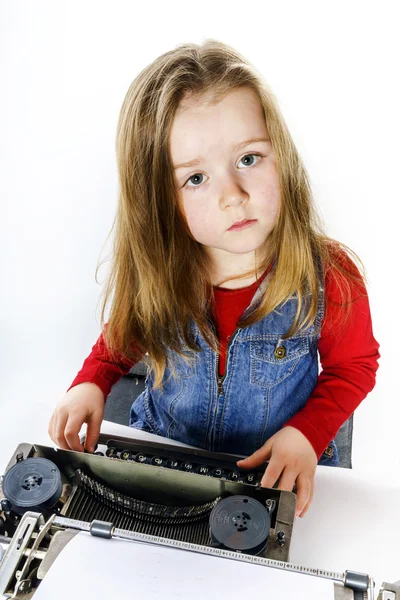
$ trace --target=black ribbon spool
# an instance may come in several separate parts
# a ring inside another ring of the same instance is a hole
[[[61,474],[57,466],[50,460],[43,458],[27,458],[11,467],[4,476],[2,483],[3,495],[11,503],[13,512],[21,515],[30,510],[37,512],[41,512],[54,506],[61,496],[62,490]]]
[[[257,500],[251,497],[242,495],[233,495],[220,500],[213,509],[210,515],[210,534],[213,545],[229,550],[255,555],[259,554],[265,549],[269,534],[271,523],[270,515],[267,509]]]

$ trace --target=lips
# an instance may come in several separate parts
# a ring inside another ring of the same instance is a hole
[[[251,226],[257,221],[255,220],[249,220],[247,219],[235,224],[231,226],[228,230],[229,231],[233,231],[243,229]]]

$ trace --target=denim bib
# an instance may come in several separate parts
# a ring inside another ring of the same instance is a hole
[[[199,353],[192,351],[183,343],[183,351],[194,360],[190,366],[175,352],[168,352],[162,390],[153,390],[154,375],[152,370],[147,375],[145,389],[132,404],[130,415],[130,426],[212,451],[232,453],[248,456],[258,449],[296,413],[302,408],[313,391],[318,378],[318,357],[317,350],[324,310],[324,287],[320,280],[317,317],[312,325],[299,331],[289,339],[283,339],[283,335],[289,330],[297,310],[297,295],[293,296],[257,323],[242,329],[236,329],[230,338],[226,353],[225,376],[218,377],[218,355],[208,346],[193,320],[191,324],[191,334],[202,349]],[[270,272],[260,284],[243,315],[254,309],[268,285],[275,268],[276,262]],[[321,457],[318,464],[338,466],[337,446],[332,440],[327,451]],[[177,375],[175,380],[170,369],[171,361],[175,364]],[[303,302],[301,317],[305,314],[308,297]]]

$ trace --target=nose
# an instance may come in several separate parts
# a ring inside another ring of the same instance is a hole
[[[240,206],[247,198],[247,194],[241,187],[234,179],[228,179],[225,183],[223,187],[222,200],[222,204],[224,208]]]

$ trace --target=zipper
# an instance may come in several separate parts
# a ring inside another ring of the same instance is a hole
[[[218,352],[216,359],[216,363],[217,383],[217,396],[219,396],[221,394],[222,390],[222,382],[224,378],[224,375],[220,376],[219,373],[219,354]]]
[[[211,430],[211,434],[210,438],[211,444],[211,450],[214,450],[215,421],[218,409],[218,403],[219,397],[222,392],[223,383],[225,379],[226,375],[226,369],[228,353],[232,341],[237,331],[241,328],[236,328],[231,336],[228,344],[226,348],[225,364],[224,375],[220,376],[219,373],[219,352],[217,353],[216,362],[217,393],[217,398],[216,400],[213,418],[213,424]],[[257,289],[249,305],[245,310],[243,314],[245,314],[255,303],[260,293],[260,288],[268,279],[273,271],[276,263],[276,258],[272,265],[264,280]],[[216,330],[215,324],[213,320],[211,320],[211,325],[215,334],[218,338],[218,333]]]
[[[217,398],[221,395],[222,389],[222,382],[225,376],[226,375],[219,375],[219,354],[217,354],[217,370],[216,368],[217,374]],[[217,410],[215,410],[214,414],[214,418],[216,416]],[[226,369],[226,364],[225,367]]]
[[[216,366],[217,388],[217,398],[215,404],[213,419],[213,424],[211,430],[211,450],[215,450],[214,449],[215,422],[218,409],[218,401],[220,396],[222,392],[223,382],[225,380],[226,374],[227,361],[229,348],[234,337],[236,333],[240,328],[236,328],[232,335],[230,337],[229,342],[226,348],[225,359],[225,366],[223,375],[219,375],[219,352],[217,353],[216,360]],[[213,328],[215,333],[217,333],[215,326]]]

